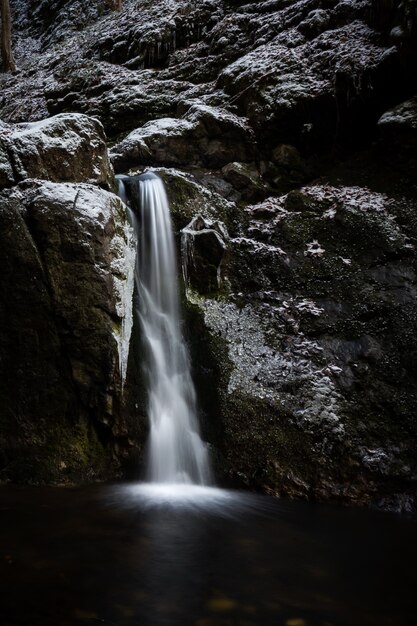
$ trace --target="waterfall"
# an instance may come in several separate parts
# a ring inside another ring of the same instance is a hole
[[[152,173],[146,173],[139,177],[132,178],[130,187],[132,206],[139,208],[139,215],[131,215],[138,239],[138,251],[135,277],[138,297],[136,309],[143,339],[144,353],[142,359],[148,390],[148,407],[150,426],[148,449],[148,479],[155,483],[183,483],[210,484],[210,468],[207,448],[200,436],[198,427],[195,390],[191,376],[189,354],[181,332],[176,253],[168,202],[162,179]],[[126,191],[123,182],[119,180],[121,198],[126,200]]]

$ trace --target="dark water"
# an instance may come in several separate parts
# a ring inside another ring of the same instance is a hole
[[[417,588],[417,525],[415,521],[383,513],[280,502],[249,496],[237,497],[215,494],[214,499],[197,497],[173,506],[123,488],[58,489],[1,487],[0,495],[0,626],[71,626],[75,625],[154,626],[165,625],[192,626],[411,626],[417,622],[416,592]]]

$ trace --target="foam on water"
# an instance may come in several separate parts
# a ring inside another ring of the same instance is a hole
[[[137,483],[139,484],[127,485],[118,490],[119,495],[124,496],[126,500],[131,499],[136,500],[141,503],[143,507],[162,506],[209,508],[214,507],[218,504],[223,504],[234,499],[232,492],[217,488],[193,484],[179,483]]]

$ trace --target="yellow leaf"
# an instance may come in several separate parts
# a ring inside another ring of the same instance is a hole
[[[233,610],[237,607],[237,603],[233,600],[226,597],[219,598],[213,598],[208,602],[208,606],[209,610],[217,612],[225,612]]]

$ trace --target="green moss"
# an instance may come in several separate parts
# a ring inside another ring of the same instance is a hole
[[[317,467],[317,458],[313,459],[313,447],[311,437],[297,428],[290,422],[288,414],[284,407],[236,391],[231,394],[224,394],[223,399],[224,440],[223,444],[226,461],[226,470],[229,476],[242,481],[248,487],[265,490],[276,494],[307,495],[310,485],[314,484]]]
[[[82,418],[73,424],[65,421],[61,422],[57,421],[52,424],[37,424],[37,431],[32,434],[14,441],[13,448],[8,450],[11,456],[14,447],[13,459],[5,466],[0,474],[0,479],[8,479],[18,483],[38,484],[70,484],[103,479],[114,474],[115,468],[110,447],[104,447],[100,441],[96,431],[86,419]]]

